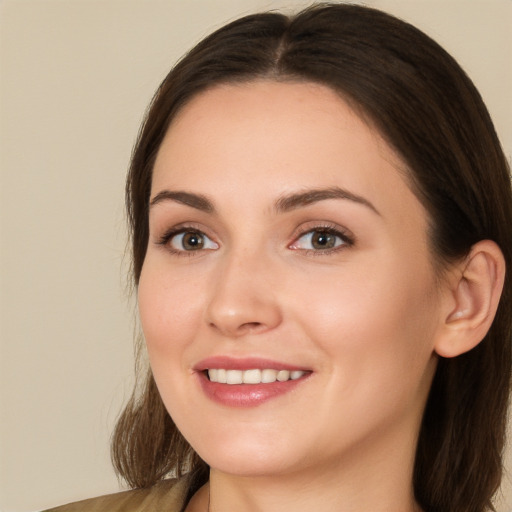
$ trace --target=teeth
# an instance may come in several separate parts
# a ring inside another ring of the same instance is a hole
[[[227,383],[227,379],[226,370],[224,369],[218,369],[217,372],[217,382],[222,383]]]
[[[255,369],[251,370],[247,370],[243,372],[243,383],[250,384],[256,384],[261,383],[261,379],[262,371],[258,369]]]
[[[290,372],[285,370],[280,370],[277,375],[277,380],[281,382],[283,382],[289,380],[290,376]]]
[[[240,370],[228,370],[226,373],[227,380],[226,381],[227,384],[242,384],[243,382],[243,374],[244,372]]]
[[[277,379],[277,373],[279,373],[275,370],[269,369],[266,369],[262,370],[262,378],[261,382],[264,383],[272,383],[276,381]]]
[[[208,376],[210,381],[220,383],[233,385],[236,384],[249,384],[272,383],[277,381],[282,382],[289,380],[297,380],[307,372],[298,370],[294,371],[283,370],[263,369],[236,370],[216,369],[208,369]]]

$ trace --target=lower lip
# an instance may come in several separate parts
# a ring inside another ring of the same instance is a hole
[[[226,406],[233,407],[254,407],[262,404],[272,399],[290,392],[306,380],[312,374],[308,374],[298,379],[281,382],[277,381],[273,383],[259,384],[239,384],[231,385],[213,382],[208,379],[204,373],[198,373],[200,383],[203,391],[209,399]]]

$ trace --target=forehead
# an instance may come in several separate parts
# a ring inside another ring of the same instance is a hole
[[[172,122],[161,146],[155,163],[152,196],[163,188],[190,189],[204,194],[235,195],[247,199],[252,196],[273,198],[296,189],[341,186],[366,197],[378,207],[396,209],[399,202],[407,207],[418,202],[404,181],[405,165],[383,139],[377,130],[357,113],[332,89],[316,83],[298,83],[265,81],[220,85],[198,95],[183,108]]]
[[[173,119],[166,135],[166,139],[177,137],[175,132],[212,128],[215,132],[223,126],[236,125],[241,132],[229,134],[233,136],[248,135],[252,138],[258,134],[258,129],[268,133],[268,128],[277,124],[288,125],[290,132],[283,132],[278,142],[285,143],[287,133],[297,137],[301,131],[311,137],[315,131],[329,124],[338,131],[348,129],[353,130],[357,124],[359,131],[380,139],[378,132],[359,113],[352,109],[341,95],[327,86],[313,82],[274,81],[261,79],[245,83],[230,83],[217,85],[195,96],[179,110],[178,114]],[[192,134],[188,133],[187,138]]]

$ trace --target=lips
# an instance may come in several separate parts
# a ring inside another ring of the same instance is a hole
[[[198,363],[194,368],[199,378],[200,385],[203,391],[208,398],[223,405],[233,407],[251,407],[259,405],[271,399],[290,392],[309,378],[313,372],[309,369],[295,366],[280,362],[257,358],[249,358],[239,359],[223,356],[209,358]]]
[[[263,358],[252,357],[248,358],[238,358],[227,356],[212,356],[201,361],[194,366],[194,370],[199,371],[205,371],[211,369],[242,370],[242,371],[254,369],[265,369],[295,371],[299,370],[306,371],[310,371],[308,368],[287,363]]]

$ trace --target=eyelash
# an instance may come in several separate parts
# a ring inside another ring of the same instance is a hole
[[[291,250],[302,250],[306,255],[319,256],[328,255],[345,249],[354,245],[355,243],[355,237],[347,230],[331,224],[322,224],[307,227],[302,229],[294,236],[294,240],[289,247],[295,244],[304,236],[316,232],[335,236],[340,239],[342,243],[334,247],[325,249],[304,249],[296,248]]]
[[[354,245],[355,239],[353,235],[347,230],[328,224],[323,224],[304,228],[294,235],[293,242],[287,246],[293,250],[299,250],[308,255],[320,256],[330,254]],[[183,250],[174,249],[170,243],[175,236],[188,233],[195,234],[208,238],[209,240],[213,240],[201,230],[193,226],[178,226],[167,231],[156,241],[157,245],[165,246],[173,255],[189,257],[197,256],[197,253],[213,249]],[[309,249],[293,248],[292,246],[298,242],[303,236],[316,232],[324,233],[335,236],[340,239],[342,243],[334,247],[325,249]]]
[[[200,235],[201,237],[205,237],[211,240],[211,238],[207,235],[200,229],[193,226],[186,226],[181,226],[172,228],[164,233],[157,242],[158,245],[165,246],[170,253],[174,255],[187,257],[191,257],[196,256],[198,252],[203,252],[199,249],[195,251],[179,250],[174,248],[170,243],[175,236],[188,233]]]

